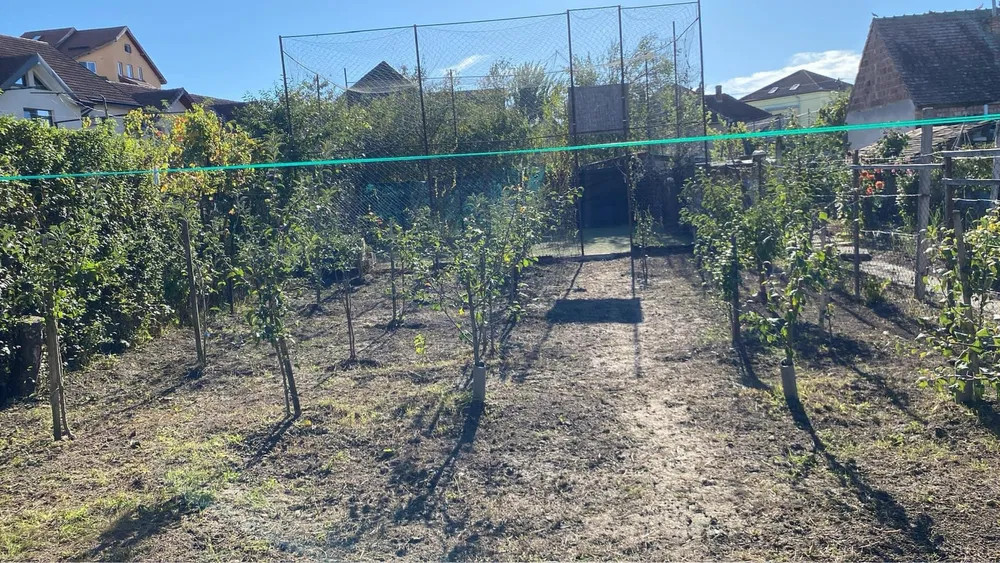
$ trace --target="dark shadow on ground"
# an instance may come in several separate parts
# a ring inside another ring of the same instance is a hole
[[[136,552],[144,541],[156,535],[163,530],[178,523],[185,515],[198,511],[200,507],[186,503],[182,497],[176,496],[150,507],[140,506],[118,517],[98,538],[99,544],[91,550],[73,555],[72,560],[89,560],[122,561],[134,559],[143,555]]]
[[[483,402],[472,402],[465,408],[465,420],[461,432],[455,445],[436,470],[422,486],[423,490],[409,501],[405,507],[399,509],[394,516],[396,522],[430,517],[436,502],[439,487],[448,483],[453,476],[455,463],[463,449],[467,449],[474,441],[484,409]],[[399,472],[400,466],[393,470],[399,480],[407,480],[406,472]]]
[[[527,373],[538,358],[541,351],[549,339],[554,328],[554,323],[548,322],[546,326],[544,334],[535,343],[531,350],[524,355],[525,359],[524,364],[518,365],[509,363],[508,358],[514,356],[510,353],[509,340],[504,340],[501,357],[503,361],[499,371],[499,376],[501,380],[506,380],[511,374],[512,369],[518,369],[512,378],[519,383],[524,382]],[[583,262],[580,262],[575,270],[565,291],[562,296],[562,299],[566,299],[575,288],[577,280],[583,268]]]
[[[883,542],[868,547],[871,556],[878,559],[894,559],[915,550],[937,558],[947,557],[940,547],[943,538],[933,533],[934,520],[924,512],[911,519],[905,508],[888,492],[871,486],[851,460],[846,463],[842,462],[828,450],[814,428],[801,403],[794,401],[788,405],[797,426],[808,433],[812,440],[815,453],[821,457],[831,472],[840,482],[842,486],[851,490],[861,504],[870,510],[879,523],[902,533],[900,534],[887,534]],[[904,541],[909,544],[909,549],[903,549],[895,542]]]
[[[826,360],[842,363],[873,360],[877,355],[876,350],[867,342],[850,337],[839,332],[829,333],[817,324],[800,322],[797,326],[795,349],[806,362],[812,366],[820,365]]]
[[[1000,437],[1000,413],[997,412],[996,407],[993,403],[987,402],[980,399],[976,404],[969,407],[974,411],[983,427],[995,436]]]
[[[636,298],[630,299],[605,298],[601,299],[558,299],[546,315],[546,320],[551,323],[563,324],[568,323],[615,323],[630,324],[641,323],[643,319],[640,300]]]
[[[274,448],[281,440],[286,432],[292,427],[294,420],[292,417],[286,417],[276,423],[271,427],[261,432],[249,435],[244,441],[248,450],[253,452],[244,464],[244,470],[249,469],[259,464]]]

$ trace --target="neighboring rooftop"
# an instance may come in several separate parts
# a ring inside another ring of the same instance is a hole
[[[879,18],[873,19],[870,33],[882,40],[916,107],[954,105],[969,105],[1000,101],[1000,25],[996,21],[991,31],[991,11],[981,9]]]
[[[727,122],[737,122],[750,123],[772,118],[772,114],[741,101],[721,91],[721,86],[716,86],[716,94],[704,95],[705,106],[713,114],[713,122],[717,122],[719,118]]]
[[[357,94],[386,94],[416,87],[416,84],[405,77],[386,62],[382,61],[364,75],[349,88],[349,92]]]
[[[799,70],[764,87],[743,97],[738,100],[743,102],[758,101],[824,91],[847,91],[852,85],[839,79],[826,76],[807,70]]]
[[[87,104],[93,105],[105,102],[121,105],[138,105],[132,97],[115,85],[92,73],[70,57],[64,54],[46,42],[3,35],[0,35],[0,58],[5,59],[0,68],[8,74],[18,71],[16,63],[19,59],[23,63],[27,58],[37,54],[64,82],[78,99]],[[4,82],[8,75],[0,76],[0,82]]]
[[[136,39],[127,26],[115,26],[113,27],[78,30],[72,27],[31,31],[21,34],[22,38],[40,41],[50,44],[61,52],[75,59],[85,55],[119,39],[124,35],[128,34],[131,42],[145,58],[162,84],[168,82],[156,66],[151,57],[145,51]]]

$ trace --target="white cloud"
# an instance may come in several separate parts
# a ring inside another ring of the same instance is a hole
[[[474,54],[464,58],[458,62],[452,65],[438,69],[437,74],[446,74],[450,71],[458,73],[468,68],[485,59],[486,59],[486,55]]]
[[[794,54],[789,60],[787,66],[777,69],[756,72],[748,76],[735,77],[722,82],[723,91],[737,98],[744,96],[796,71],[805,69],[814,72],[853,83],[857,73],[861,57],[858,52],[843,50],[829,50],[821,52],[804,52]]]

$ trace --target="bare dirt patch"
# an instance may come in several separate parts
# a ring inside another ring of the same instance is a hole
[[[798,369],[806,417],[792,418],[775,388],[777,358],[759,350],[750,365],[755,380],[728,349],[725,317],[713,296],[704,295],[689,259],[681,255],[650,258],[651,283],[631,291],[628,259],[554,263],[532,269],[526,279],[533,297],[504,346],[504,361],[491,365],[487,405],[480,411],[468,403],[468,353],[442,314],[413,308],[402,327],[390,328],[382,276],[355,290],[360,363],[348,364],[342,305],[332,292],[319,308],[309,306],[310,292],[296,292],[292,349],[305,413],[293,423],[282,421],[281,384],[268,348],[254,344],[237,317],[216,316],[209,331],[209,369],[198,378],[189,373],[192,351],[188,331],[176,328],[120,357],[104,359],[70,377],[68,393],[76,441],[52,445],[48,440],[46,404],[25,402],[0,412],[0,559],[384,558],[457,559],[666,559],[747,558],[900,559],[989,558],[996,554],[1000,452],[991,406],[974,413],[914,384],[921,362],[908,353],[921,307],[897,295],[893,307],[870,310],[839,296],[832,340],[816,330],[807,332]],[[418,334],[426,338],[427,352],[419,356],[412,345]]]

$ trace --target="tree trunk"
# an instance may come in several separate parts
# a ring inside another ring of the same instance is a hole
[[[351,284],[349,278],[345,277],[344,290],[344,301],[349,341],[350,361],[356,361],[355,337],[354,332],[352,312]]]
[[[48,372],[49,398],[52,417],[52,425],[53,439],[57,441],[62,439],[63,435],[69,435],[68,424],[65,418],[64,391],[62,383],[62,361],[59,346],[58,323],[55,315],[54,298],[51,293],[46,297],[45,326],[46,348],[48,363]]]
[[[286,417],[291,415],[290,401],[290,397],[288,381],[288,377],[285,364],[282,357],[282,352],[277,340],[273,340],[272,344],[276,354],[282,379],[285,410]]]
[[[194,327],[194,332],[198,366],[200,370],[205,367],[206,362],[204,345],[202,333],[202,327],[198,295],[198,285],[195,276],[189,226],[187,219],[181,219],[181,229],[182,241],[185,252],[185,258],[188,277],[192,320]]]
[[[301,414],[301,408],[291,362],[285,337],[281,336],[278,340],[278,344],[280,349],[280,358],[283,363],[289,395],[291,399],[294,416],[297,417]]]

